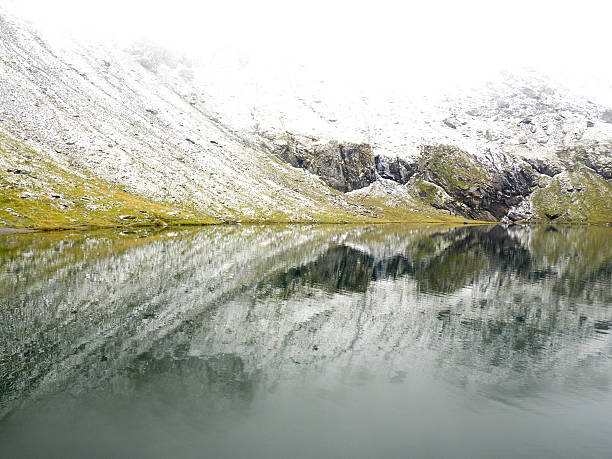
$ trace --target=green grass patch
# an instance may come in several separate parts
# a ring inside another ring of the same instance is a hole
[[[0,135],[0,154],[2,158],[2,169],[0,169],[0,225],[16,228],[57,229],[75,228],[86,226],[106,227],[129,226],[157,226],[219,223],[215,219],[194,210],[152,201],[127,192],[114,185],[94,177],[85,172],[51,162],[30,148],[6,135]]]

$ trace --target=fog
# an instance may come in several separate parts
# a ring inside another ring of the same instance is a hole
[[[516,0],[504,2],[471,1],[457,2],[452,1],[406,2],[374,1],[361,2],[318,0],[291,3],[277,0],[251,1],[228,0],[223,2],[116,0],[94,3],[75,0],[2,0],[4,4],[49,33],[68,32],[78,38],[125,44],[144,38],[206,61],[218,56],[230,56],[271,67],[301,65],[307,71],[321,77],[358,80],[365,85],[385,85],[420,88],[481,81],[502,70],[534,69],[602,103],[612,104],[612,62],[609,58],[609,19],[612,11],[606,2],[587,1],[573,2]]]

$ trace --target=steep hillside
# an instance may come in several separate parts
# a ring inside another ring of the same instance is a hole
[[[528,221],[548,220],[612,222],[612,211],[605,202],[610,196],[612,161],[612,114],[604,107],[554,88],[540,77],[530,80],[509,76],[471,92],[465,89],[447,96],[364,93],[348,84],[342,91],[305,73],[297,78],[263,77],[247,63],[192,61],[155,46],[139,43],[128,49],[75,40],[63,35],[48,36],[0,8],[0,225],[12,227],[52,227],[187,224],[244,221],[315,222],[462,221],[466,219]]]

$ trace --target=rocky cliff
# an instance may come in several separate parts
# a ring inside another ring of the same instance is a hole
[[[378,179],[392,181],[414,200],[419,200],[432,207],[475,220],[517,222],[540,221],[610,222],[612,215],[611,195],[612,191],[612,143],[574,146],[558,150],[546,159],[524,158],[502,153],[477,156],[452,145],[437,144],[420,146],[416,157],[410,160],[379,155],[374,156],[370,144],[339,144],[333,141],[322,145],[311,138],[296,139],[296,135],[286,135],[273,141],[272,152],[295,167],[303,168],[318,176],[331,187],[344,192],[367,187]]]

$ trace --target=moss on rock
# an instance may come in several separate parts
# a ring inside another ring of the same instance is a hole
[[[552,221],[572,223],[607,223],[612,222],[612,184],[594,171],[584,166],[577,165],[573,170],[567,171],[552,178],[548,186],[542,189],[538,189],[533,193],[532,200],[535,221]]]

